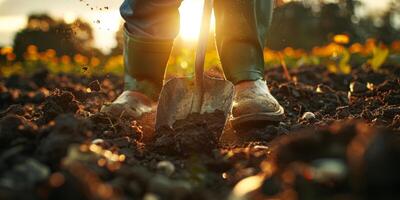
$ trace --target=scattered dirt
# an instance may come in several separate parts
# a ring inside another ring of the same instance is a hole
[[[186,156],[195,153],[208,153],[217,148],[220,137],[224,127],[226,117],[222,111],[215,111],[217,112],[202,114],[194,113],[189,115],[185,120],[179,120],[173,124],[172,129],[168,127],[163,127],[156,132],[156,137],[153,146],[154,150],[161,153],[166,153]]]
[[[122,90],[122,79],[117,76],[105,76],[89,77],[66,74],[56,75],[41,71],[29,77],[16,75],[6,78],[0,76],[0,199],[231,199],[246,196],[258,199],[269,197],[280,199],[321,199],[327,196],[338,199],[398,199],[398,192],[395,186],[399,185],[400,134],[400,89],[399,66],[387,66],[377,73],[365,67],[354,67],[351,74],[345,75],[329,73],[324,67],[304,67],[289,70],[294,81],[286,81],[280,68],[266,70],[266,79],[273,94],[286,110],[286,120],[276,124],[260,124],[241,130],[234,130],[228,125],[220,139],[219,133],[222,128],[221,112],[200,116],[194,115],[185,121],[179,121],[170,129],[166,128],[155,133],[150,123],[151,116],[139,121],[123,116],[117,118],[98,112],[103,104],[114,99]],[[253,177],[259,177],[259,186],[245,192],[250,179],[257,186]]]
[[[42,111],[43,115],[39,123],[47,123],[52,120],[57,116],[61,114],[68,113],[75,113],[78,111],[79,107],[78,108],[78,103],[75,99],[74,95],[71,92],[63,91],[57,89],[48,97],[47,97],[44,103]]]

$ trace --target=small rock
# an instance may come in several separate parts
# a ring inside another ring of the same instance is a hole
[[[99,138],[95,139],[90,143],[95,144],[100,144],[104,143],[104,140]]]
[[[302,117],[302,119],[309,120],[317,118],[316,117],[314,113],[310,112],[305,112]]]
[[[253,193],[261,187],[264,181],[264,178],[261,176],[255,175],[257,176],[252,176],[245,178],[241,180],[234,186],[233,190],[228,199],[232,200],[235,199],[254,199],[252,198],[251,198],[252,192]]]
[[[350,84],[350,91],[353,93],[362,93],[368,91],[368,89],[366,85],[362,83],[356,81],[351,83]]]
[[[174,163],[173,165],[170,161],[161,161],[157,163],[157,170],[168,176],[172,175],[174,173],[175,169]]]
[[[270,148],[267,146],[261,145],[258,145],[254,146],[254,149],[261,150],[267,150]]]
[[[104,136],[111,136],[115,135],[113,131],[107,130],[105,131],[103,131]]]

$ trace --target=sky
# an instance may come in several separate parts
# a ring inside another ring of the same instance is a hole
[[[11,45],[13,39],[14,33],[24,27],[26,23],[26,16],[31,13],[48,13],[52,16],[59,18],[62,18],[68,22],[71,22],[78,17],[80,17],[91,24],[94,29],[95,37],[95,45],[104,51],[110,49],[115,45],[115,41],[114,37],[115,33],[119,28],[122,21],[118,11],[119,6],[122,2],[122,0],[53,0],[0,0],[0,46],[5,45]],[[108,10],[102,9],[102,12],[98,9],[106,7],[110,8]],[[101,23],[94,23],[99,19]],[[89,7],[85,5],[89,3]],[[93,6],[94,10],[90,10]]]
[[[24,27],[26,23],[26,16],[31,13],[48,13],[52,16],[59,18],[63,18],[66,22],[71,22],[79,17],[90,23],[94,29],[95,37],[95,46],[107,53],[115,44],[115,33],[119,28],[122,22],[118,9],[123,0],[0,0],[0,46],[11,45],[15,32]],[[201,17],[201,10],[202,0],[185,0],[180,8],[181,16],[181,36],[185,39],[192,40],[196,38]],[[378,12],[387,8],[389,4],[390,0],[362,0],[366,5],[365,12]],[[98,19],[101,23],[95,23]],[[108,6],[108,10],[103,8]]]

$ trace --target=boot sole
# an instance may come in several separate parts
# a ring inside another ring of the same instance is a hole
[[[281,106],[278,108],[280,109],[275,112],[270,112],[258,113],[242,115],[238,117],[234,117],[230,119],[230,122],[233,127],[234,128],[238,128],[243,124],[250,124],[253,122],[261,123],[266,122],[279,122],[283,120],[285,116],[284,114],[284,110],[282,106]]]

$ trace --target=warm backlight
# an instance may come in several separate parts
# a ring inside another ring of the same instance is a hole
[[[200,30],[202,14],[203,8],[204,0],[185,0],[182,4],[179,10],[180,10],[181,19],[180,24],[180,36],[183,40],[190,41],[195,41],[198,39]],[[211,30],[214,30],[214,17],[212,17],[211,28]]]

